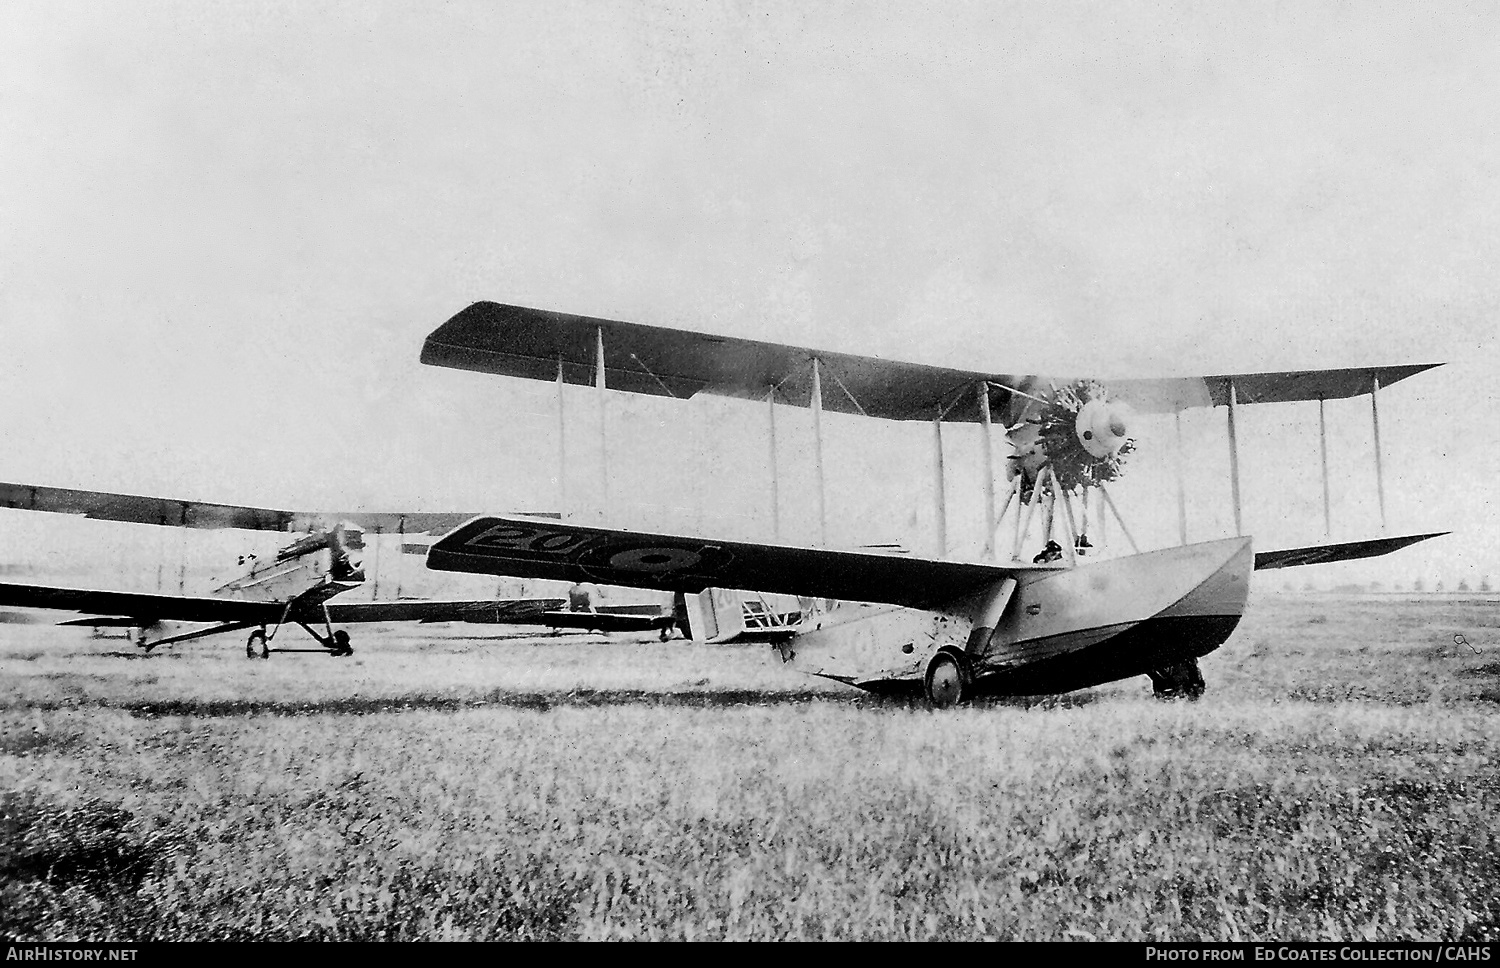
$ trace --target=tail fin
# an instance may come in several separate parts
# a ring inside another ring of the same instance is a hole
[[[710,588],[700,593],[679,595],[679,611],[685,615],[688,638],[703,642],[723,642],[733,640],[745,631],[742,594],[730,589]]]

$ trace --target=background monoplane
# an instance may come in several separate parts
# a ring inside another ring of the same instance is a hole
[[[74,611],[88,615],[62,624],[135,629],[143,649],[250,628],[246,655],[264,658],[274,651],[270,644],[283,624],[296,624],[315,639],[321,651],[340,657],[352,654],[351,638],[342,625],[379,622],[456,622],[528,625],[601,631],[660,631],[665,635],[673,623],[670,611],[651,606],[610,606],[591,603],[584,609],[572,607],[566,598],[528,597],[452,600],[408,599],[363,601],[332,601],[365,585],[366,532],[394,535],[399,539],[445,531],[474,516],[462,513],[414,512],[303,512],[14,483],[0,483],[0,507],[77,515],[94,519],[188,528],[291,532],[297,536],[270,555],[242,554],[234,566],[237,573],[205,595],[187,595],[180,580],[177,594],[0,582],[0,606]],[[176,623],[199,626],[181,631]]]

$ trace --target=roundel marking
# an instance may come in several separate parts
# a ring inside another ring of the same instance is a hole
[[[608,558],[608,566],[622,570],[655,573],[664,573],[694,567],[701,561],[701,556],[696,552],[681,548],[663,547],[640,547],[617,552]]]

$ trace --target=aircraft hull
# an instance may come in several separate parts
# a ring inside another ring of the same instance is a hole
[[[1041,695],[1066,692],[1143,675],[1151,671],[1211,653],[1230,637],[1240,621],[1240,615],[1158,617],[1111,630],[1100,640],[1067,653],[1031,663],[1023,668],[981,672],[976,676],[973,689],[975,695]]]
[[[1153,670],[1207,655],[1229,638],[1243,616],[1254,559],[1249,538],[1236,538],[1179,547],[1101,562],[1024,581],[1007,616],[974,663],[974,691],[979,694],[1038,694],[1064,692],[1149,673]]]
[[[988,592],[936,611],[847,603],[781,646],[783,659],[799,670],[880,692],[920,687],[932,657],[942,650],[965,652],[970,662],[973,693],[1033,695],[1069,691],[1147,673],[1208,654],[1228,639],[1244,612],[1254,558],[1248,538],[1232,538],[1050,570],[1016,572],[1016,585],[985,642],[973,642],[972,626],[987,613]]]

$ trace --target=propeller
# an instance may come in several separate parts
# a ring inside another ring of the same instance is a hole
[[[1134,415],[1129,405],[1112,400],[1103,384],[1083,379],[1059,388],[1055,386],[1032,398],[1021,420],[1009,428],[1006,434],[1012,446],[1011,475],[1024,474],[1027,487],[1034,485],[1044,467],[1049,467],[1063,491],[1075,491],[1113,481],[1120,475],[1124,460],[1136,447],[1128,432]]]
[[[331,552],[330,573],[334,580],[359,583],[364,581],[363,554],[365,546],[363,529],[351,522],[346,521],[340,523],[328,532],[328,546]]]

